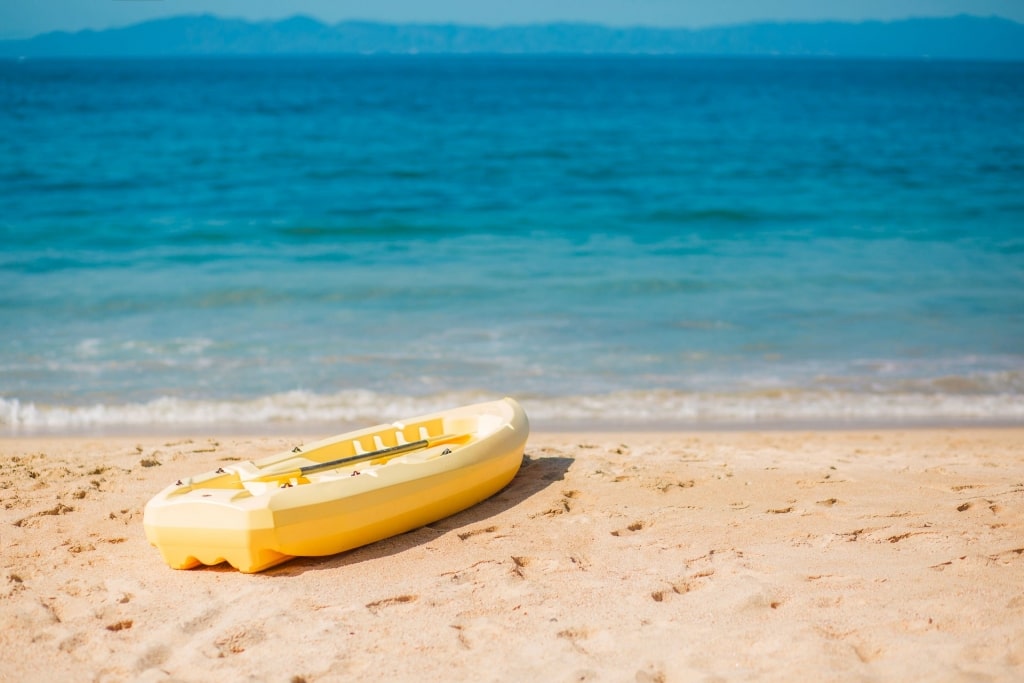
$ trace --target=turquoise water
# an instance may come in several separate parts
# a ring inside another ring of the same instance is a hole
[[[711,425],[1024,422],[1024,64],[780,59],[391,57],[362,58],[0,61],[0,432],[183,428],[310,428],[389,419],[480,398],[516,395],[541,426],[693,427]]]

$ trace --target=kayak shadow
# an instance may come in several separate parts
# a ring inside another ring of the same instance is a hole
[[[535,457],[526,453],[519,471],[509,484],[491,497],[465,510],[427,525],[393,537],[334,555],[322,557],[298,557],[260,573],[265,576],[280,577],[296,576],[306,572],[333,569],[393,555],[433,541],[444,535],[486,520],[529,499],[555,482],[563,480],[575,458],[565,456],[547,457]]]

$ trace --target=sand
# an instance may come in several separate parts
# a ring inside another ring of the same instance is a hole
[[[781,681],[808,680],[1024,681],[1024,429],[961,430],[572,434],[531,435],[522,470],[510,486],[478,507],[399,537],[329,558],[299,558],[261,574],[244,575],[225,565],[182,571],[170,570],[144,538],[141,520],[146,500],[173,480],[238,459],[256,459],[304,441],[294,438],[0,439],[0,681],[277,681],[412,680],[477,681]]]

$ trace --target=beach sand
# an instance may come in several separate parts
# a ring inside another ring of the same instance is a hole
[[[324,435],[295,438],[19,438],[0,440],[0,681],[279,681],[285,683],[355,680],[554,681],[782,681],[809,680],[1024,681],[1024,429],[898,431],[726,432],[533,434],[517,479],[497,496],[454,517],[370,546],[328,558],[299,558],[261,574],[245,575],[223,565],[186,571],[170,570],[144,538],[141,513],[147,500],[173,480],[239,459],[256,459]]]

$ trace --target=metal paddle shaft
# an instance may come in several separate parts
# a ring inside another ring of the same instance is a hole
[[[275,473],[260,476],[256,480],[270,481],[303,476],[307,474],[340,467],[349,464],[374,460],[387,457],[392,457],[400,454],[441,444],[468,440],[472,436],[468,434],[447,434],[385,448],[371,452],[346,457],[302,467],[297,470]]]
[[[299,468],[302,475],[351,464],[399,454],[428,447],[439,442],[429,439],[425,439],[390,447],[367,453],[342,458]]]

